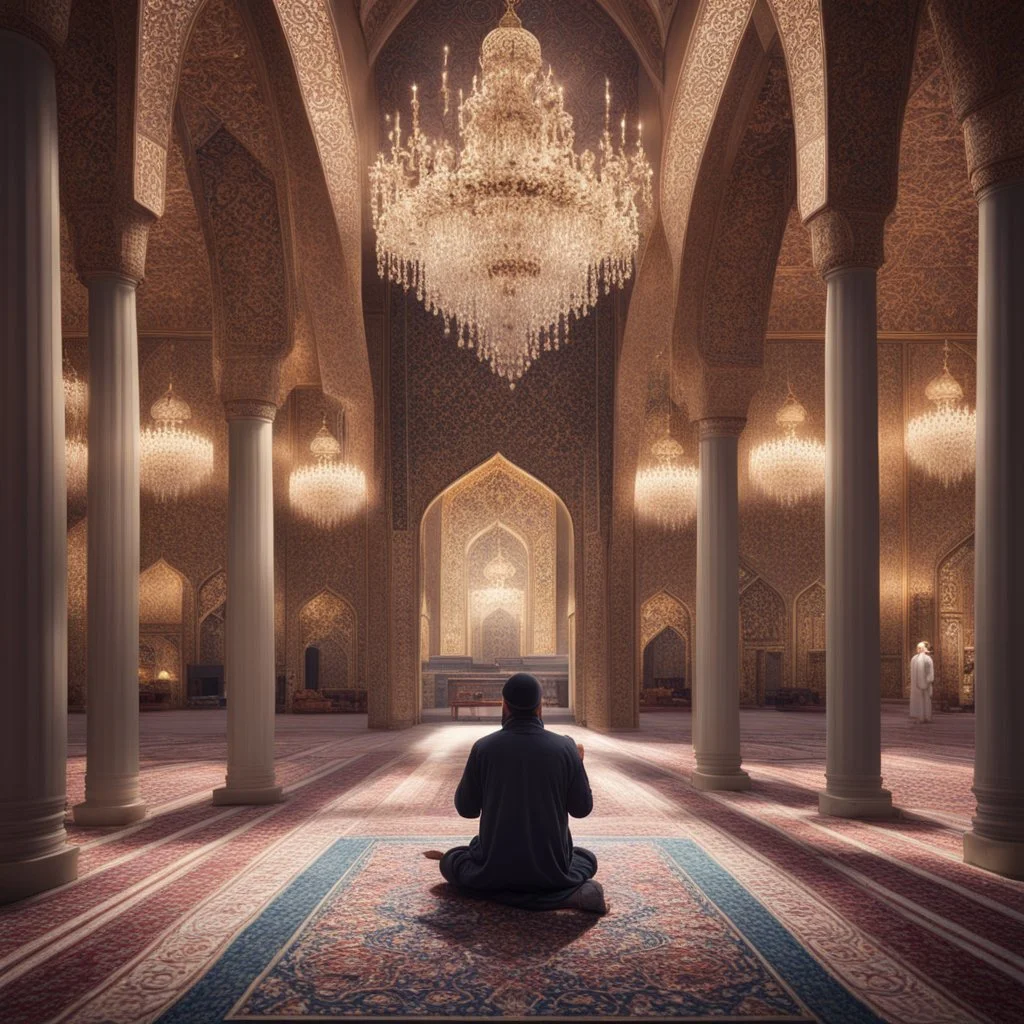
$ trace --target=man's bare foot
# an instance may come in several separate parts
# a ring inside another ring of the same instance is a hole
[[[439,861],[443,858],[444,855],[442,851],[434,850],[428,850],[423,852],[424,857],[430,860]]]

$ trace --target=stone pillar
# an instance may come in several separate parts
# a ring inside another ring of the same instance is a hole
[[[0,252],[0,397],[3,410],[3,443],[0,447],[0,638],[5,670],[0,687],[0,903],[16,900],[76,878],[78,849],[67,845],[65,832],[67,675],[66,504],[61,336],[57,116],[53,62],[45,49],[25,35],[4,31],[0,20]]]
[[[146,809],[139,788],[138,580],[139,576],[139,396],[136,312],[136,279],[116,273],[98,273],[89,276],[89,428],[87,576],[88,639],[87,644],[87,756],[85,801],[74,808],[75,823],[88,826],[124,825],[144,817]]]
[[[229,401],[224,404],[229,423],[228,590],[226,634],[226,683],[228,726],[228,756],[226,785],[213,791],[213,804],[266,804],[282,801],[283,792],[276,782],[274,763],[275,662],[272,458],[272,423],[277,409],[272,403],[259,401]]]
[[[1021,469],[1024,452],[1024,286],[1024,172],[1014,180],[989,187],[979,194],[979,282],[977,348],[977,446],[975,512],[975,765],[974,786],[977,808],[972,830],[964,836],[964,858],[968,862],[1011,877],[1024,878],[1024,760],[1020,743],[1024,730],[1024,681],[1021,677],[1019,633],[1024,622],[1024,479]]]
[[[876,298],[877,267],[882,263],[883,215],[861,216],[827,211],[811,223],[816,262],[827,283],[825,355],[826,373],[826,630],[827,727],[826,790],[819,794],[819,812],[842,817],[878,817],[892,814],[891,796],[881,785],[881,755],[878,408]]]
[[[697,766],[692,778],[693,785],[700,790],[748,790],[751,779],[741,767],[739,718],[739,527],[737,459],[738,438],[746,422],[740,417],[700,419],[700,491],[697,520],[697,570],[696,665],[693,710],[693,739]]]

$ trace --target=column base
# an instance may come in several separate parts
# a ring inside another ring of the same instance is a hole
[[[31,860],[0,863],[0,904],[10,903],[71,882],[77,877],[78,847],[64,846],[52,854]]]
[[[695,770],[691,776],[691,783],[694,788],[701,791],[745,791],[751,789],[751,781],[749,775],[743,770],[725,774],[713,774]]]
[[[1016,879],[1024,879],[1024,842],[991,839],[972,831],[965,833],[963,840],[964,858],[965,862],[1003,876]]]
[[[897,809],[892,806],[891,792],[880,788],[875,794],[859,796],[841,796],[824,791],[818,793],[819,811],[820,815],[848,818],[891,818],[897,815]]]
[[[120,826],[131,824],[146,817],[146,805],[141,799],[127,804],[104,805],[87,801],[73,807],[74,824],[85,827]]]
[[[216,806],[239,805],[263,805],[283,802],[285,798],[282,788],[278,786],[254,788],[241,788],[226,786],[214,789],[212,796],[212,803]]]

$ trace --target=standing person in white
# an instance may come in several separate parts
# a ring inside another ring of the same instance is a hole
[[[931,707],[934,677],[934,663],[928,652],[928,644],[922,640],[917,646],[917,652],[911,662],[910,713],[911,720],[927,723],[932,721]]]

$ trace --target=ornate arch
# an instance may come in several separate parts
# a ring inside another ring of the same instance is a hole
[[[787,618],[785,600],[762,576],[757,576],[741,590],[739,603],[741,638],[741,703],[759,705],[765,703],[766,695],[783,684],[785,678],[784,663],[787,631]]]
[[[810,689],[824,697],[825,691],[826,616],[825,589],[823,581],[817,580],[796,595],[794,608],[795,686]]]
[[[186,682],[184,669],[187,658],[186,632],[190,629],[191,586],[186,575],[161,557],[139,574],[139,683],[143,691],[151,693],[157,702],[169,700],[172,706],[184,706]]]
[[[466,541],[463,565],[465,592],[470,595],[476,587],[484,586],[483,566],[498,554],[497,543],[491,543],[491,539],[503,534],[507,541],[501,552],[517,571],[511,585],[523,591],[521,612],[517,619],[520,639],[519,652],[532,652],[534,648],[533,619],[534,547],[527,537],[501,520],[497,519],[482,528]],[[474,656],[483,658],[484,621],[470,599],[466,605],[469,649]]]
[[[321,652],[321,689],[344,689],[361,688],[357,671],[357,646],[358,636],[357,613],[350,602],[329,588],[325,588],[306,602],[298,613],[300,649],[304,653],[309,646],[317,646]],[[299,660],[304,674],[305,662],[304,657]],[[301,690],[305,683],[304,677],[297,685]]]
[[[936,610],[935,635],[931,642],[935,658],[935,695],[937,700],[950,705],[974,704],[974,558],[975,536],[973,531],[938,559],[936,567]]]
[[[642,605],[640,611],[639,641],[637,648],[636,700],[639,701],[640,688],[642,684],[642,669],[644,652],[649,644],[666,628],[672,628],[685,643],[686,653],[686,661],[685,672],[687,680],[692,679],[693,617],[689,608],[685,603],[664,589],[649,597]]]

